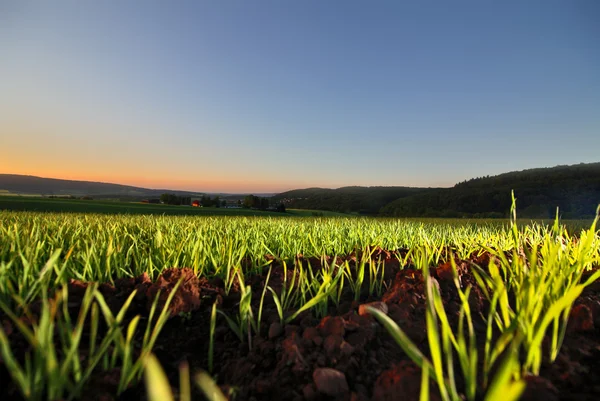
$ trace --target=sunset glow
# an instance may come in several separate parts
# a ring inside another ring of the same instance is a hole
[[[117,183],[144,187],[226,192],[277,192],[295,188],[358,185],[449,186],[463,179],[527,168],[597,161],[600,144],[600,36],[596,26],[599,7],[593,2],[468,3],[461,6],[440,4],[432,9],[417,2],[368,4],[361,2],[183,2],[69,2],[59,6],[48,2],[12,2],[3,6],[0,15],[3,60],[0,67],[0,172]]]

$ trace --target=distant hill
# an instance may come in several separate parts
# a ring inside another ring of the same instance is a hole
[[[381,209],[381,216],[418,217],[428,216],[435,217],[507,217],[509,212],[511,203],[511,190],[514,190],[517,201],[517,213],[519,217],[534,218],[554,218],[558,206],[562,218],[586,218],[593,217],[600,202],[600,163],[583,164],[532,169],[507,173],[490,177],[480,177],[456,184],[454,187],[421,193],[395,200]]]
[[[378,214],[382,207],[395,200],[420,193],[425,193],[436,190],[429,188],[397,187],[369,187],[351,186],[336,189],[316,188],[298,189],[281,193],[271,198],[275,202],[283,202],[287,208],[312,209],[348,213],[356,213],[370,215]]]
[[[182,196],[193,196],[197,194],[193,192],[162,189],[151,189],[117,184],[86,181],[65,180],[61,179],[45,178],[35,176],[6,174],[0,174],[0,190],[9,191],[10,193],[31,195],[62,196],[70,195],[77,196],[91,196],[97,198],[108,198],[113,197],[124,199],[158,198],[162,194],[167,192]]]
[[[600,201],[600,163],[583,164],[532,169],[507,173],[495,176],[475,178],[457,184],[451,188],[377,187],[364,187],[354,186],[335,189],[319,188],[296,189],[272,196],[271,203],[283,202],[287,208],[319,210],[346,213],[403,217],[508,217],[511,203],[511,191],[515,190],[518,217],[531,218],[553,218],[558,206],[563,218],[588,218],[593,216]],[[0,193],[57,196],[65,195],[86,196],[102,199],[140,200],[146,198],[157,198],[164,193],[171,193],[181,196],[198,196],[202,193],[164,189],[153,189],[99,182],[65,180],[22,175],[0,174]],[[219,194],[224,199],[242,199],[244,194]]]

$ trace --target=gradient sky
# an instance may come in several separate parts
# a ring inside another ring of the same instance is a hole
[[[0,1],[0,172],[72,179],[95,180],[143,186],[204,191],[263,192],[315,186],[376,185],[449,186],[464,179],[508,171],[600,160],[600,0],[489,1],[225,1]]]

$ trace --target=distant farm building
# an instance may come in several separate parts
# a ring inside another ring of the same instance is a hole
[[[201,207],[201,205],[200,200],[195,200],[192,202],[192,206],[195,207]]]

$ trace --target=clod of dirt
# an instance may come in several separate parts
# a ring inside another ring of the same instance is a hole
[[[401,304],[392,304],[389,308],[389,317],[393,320],[398,324],[402,324],[407,321],[411,320],[411,312],[412,310],[411,305]]]
[[[122,288],[133,288],[135,285],[136,280],[135,277],[123,277],[114,280],[115,287]]]
[[[424,286],[424,282],[422,274],[420,271],[413,269],[403,269],[398,272],[391,287],[383,296],[382,299],[387,305],[404,303],[411,304],[416,306],[420,305],[425,306]]]
[[[529,375],[524,377],[527,385],[520,399],[522,401],[535,401],[539,400],[548,401],[557,401],[560,399],[558,390],[556,388],[548,379],[538,376]]]
[[[413,362],[403,361],[384,372],[377,378],[373,391],[372,401],[393,401],[398,400],[400,395],[403,399],[410,400],[419,400],[421,388],[421,370]],[[439,394],[430,386],[430,400],[440,400]]]
[[[594,330],[594,321],[592,312],[590,308],[585,305],[581,304],[574,307],[571,311],[568,324],[568,332],[575,332],[590,331]]]
[[[315,345],[320,346],[323,342],[323,337],[319,336],[317,336],[313,338],[313,341]]]
[[[157,281],[148,288],[146,294],[148,298],[147,307],[149,311],[156,296],[160,289],[160,293],[157,307],[161,310],[164,306],[169,295],[173,290],[178,281],[182,278],[182,281],[168,308],[171,316],[175,316],[181,313],[187,313],[196,310],[200,307],[200,290],[199,281],[192,269],[186,268],[171,268],[163,271],[163,273],[158,277]]]
[[[341,345],[340,344],[340,348],[342,355],[349,356],[355,351],[354,347],[347,342],[343,341]]]
[[[377,325],[378,324],[368,319],[370,318],[357,315],[351,315],[351,320],[358,324],[358,328],[350,333],[346,338],[346,341],[351,345],[355,347],[362,348],[370,341],[374,339],[376,331]]]
[[[314,400],[318,398],[318,393],[314,384],[311,383],[306,385],[303,388],[303,395],[305,400],[309,401]]]
[[[88,286],[88,283],[75,279],[70,279],[68,283],[68,293],[71,299],[72,298],[76,297],[81,299],[84,295]]]
[[[152,282],[147,272],[144,272],[143,274],[135,278],[136,285],[145,284],[151,284]]]
[[[353,320],[344,320],[344,327],[346,332],[352,332],[356,330],[360,327],[359,323]]]
[[[147,291],[150,286],[152,286],[152,282],[147,272],[144,272],[143,274],[137,277],[135,281],[136,285],[135,289],[137,291],[135,296],[135,300],[143,304],[146,300],[147,295]]]
[[[309,327],[305,329],[303,333],[302,338],[310,342],[314,342],[314,341],[316,337],[320,337],[318,329],[314,327]]]
[[[343,342],[344,341],[342,336],[338,335],[333,335],[333,334],[326,337],[324,342],[323,344],[323,348],[328,356],[333,356],[340,348]]]
[[[370,314],[367,309],[367,307],[371,307],[380,311],[387,315],[388,311],[388,307],[386,303],[385,302],[377,301],[378,302],[373,302],[365,304],[360,305],[358,310],[358,314],[361,316],[365,316]]]
[[[454,274],[451,262],[449,261],[440,265],[436,268],[432,269],[432,273],[436,276],[438,280],[443,281],[453,281],[454,279]]]
[[[334,335],[339,335],[343,337],[345,332],[344,322],[343,318],[339,317],[334,317],[328,316],[323,318],[320,323],[318,327],[323,336]]]
[[[319,392],[333,397],[338,397],[348,393],[349,391],[349,387],[344,373],[332,368],[317,368],[313,373],[313,380],[316,387]]]
[[[115,293],[116,292],[116,288],[112,285],[109,283],[101,283],[98,288],[100,292],[104,295],[110,294],[111,295]],[[147,273],[143,273],[146,275],[147,277]]]
[[[281,324],[277,322],[273,322],[269,327],[268,333],[268,337],[269,339],[273,339],[280,336],[283,332],[283,328]]]

